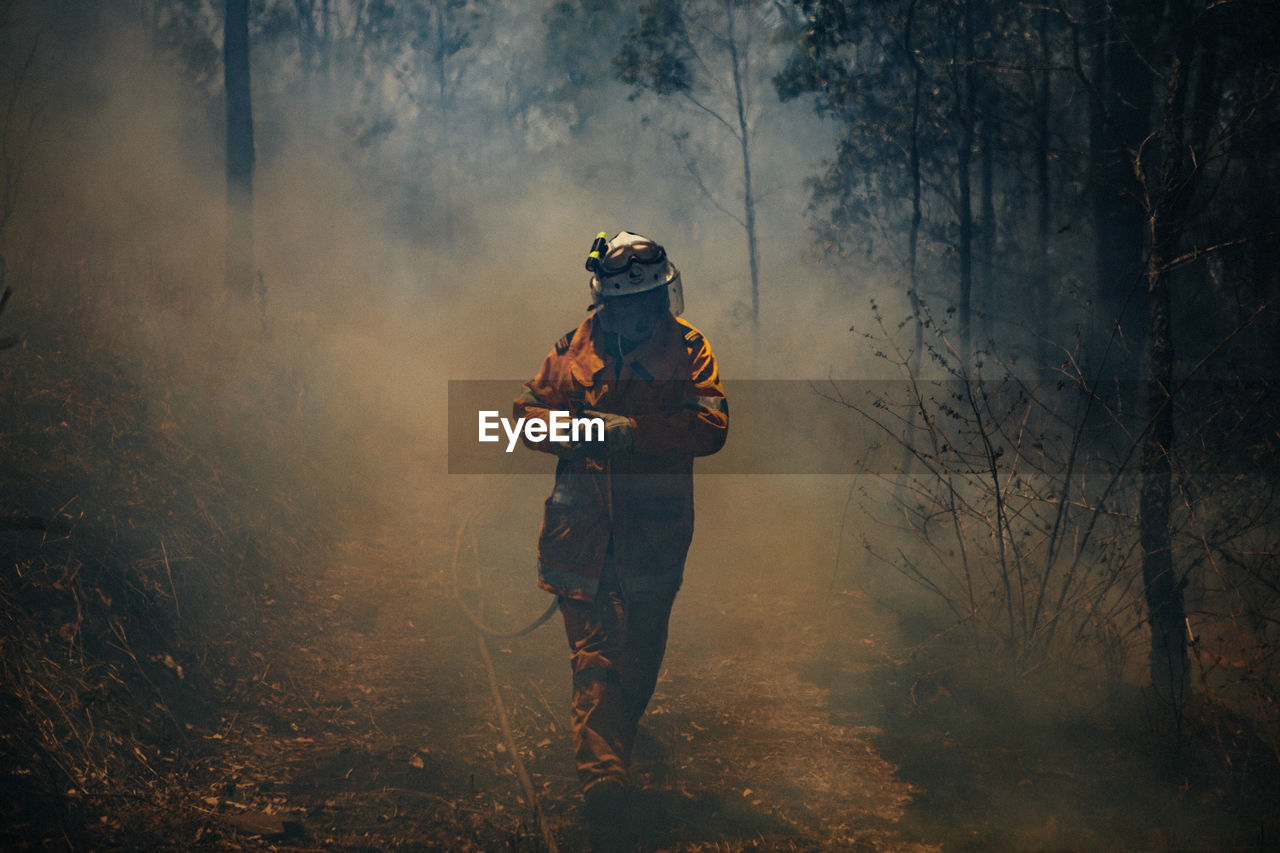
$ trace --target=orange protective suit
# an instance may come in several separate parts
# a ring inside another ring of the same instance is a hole
[[[516,417],[547,419],[551,409],[579,414],[589,409],[625,415],[633,419],[633,452],[608,459],[562,458],[556,469],[556,487],[546,504],[538,548],[540,586],[560,596],[588,601],[594,598],[610,544],[618,583],[622,593],[678,590],[693,529],[692,459],[719,451],[727,435],[728,412],[716,362],[703,336],[688,323],[669,314],[652,338],[627,354],[608,353],[604,335],[593,330],[593,316],[558,342],[513,408]],[[529,447],[554,453],[552,442],[525,442]]]
[[[597,329],[592,316],[558,342],[514,406],[515,417],[548,419],[552,410],[569,411],[576,417],[589,410],[627,416],[632,421],[632,449],[603,459],[568,453],[549,442],[525,442],[530,448],[560,453],[554,490],[546,502],[538,544],[539,586],[559,596],[570,648],[574,683],[572,722],[576,761],[584,790],[605,779],[624,783],[639,719],[652,694],[665,650],[670,609],[680,585],[694,526],[692,458],[720,450],[728,430],[728,410],[714,357],[704,337],[687,322],[667,314],[652,337],[628,353],[617,349],[617,339]]]

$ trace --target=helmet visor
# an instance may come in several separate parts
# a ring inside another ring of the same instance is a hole
[[[651,241],[644,241],[621,245],[609,250],[601,261],[601,271],[608,275],[614,275],[630,269],[635,263],[648,264],[658,263],[665,260],[665,250],[659,245]]]

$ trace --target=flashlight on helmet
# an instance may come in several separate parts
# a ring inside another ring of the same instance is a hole
[[[608,249],[608,242],[606,232],[599,232],[594,240],[586,262],[585,269],[598,275],[600,271],[601,258]]]

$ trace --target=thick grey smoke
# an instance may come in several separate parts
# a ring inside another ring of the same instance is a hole
[[[764,73],[759,79],[752,168],[760,214],[761,312],[758,340],[752,333],[745,235],[729,215],[742,200],[734,146],[698,116],[604,80],[594,114],[575,132],[571,115],[545,107],[512,108],[520,87],[538,83],[541,17],[525,9],[484,30],[462,61],[447,110],[433,96],[428,68],[378,74],[356,56],[336,57],[324,78],[302,86],[292,41],[260,45],[254,55],[258,164],[255,180],[255,293],[229,294],[223,282],[224,186],[219,85],[136,21],[119,15],[100,29],[80,29],[54,15],[42,86],[24,91],[20,102],[45,105],[30,138],[16,214],[0,236],[13,281],[127,343],[151,427],[251,470],[255,488],[238,496],[246,505],[283,492],[296,497],[333,538],[387,542],[385,573],[408,575],[475,510],[495,596],[515,615],[545,606],[534,586],[533,543],[553,466],[549,457],[525,453],[516,477],[448,474],[449,382],[464,379],[518,382],[532,375],[556,339],[582,321],[589,299],[584,257],[596,232],[637,231],[661,241],[683,276],[687,319],[706,333],[728,381],[899,378],[855,330],[874,328],[868,302],[876,298],[891,334],[907,312],[902,281],[861,257],[820,265],[806,215],[809,180],[831,150],[833,134],[804,103],[776,104]],[[834,610],[814,616],[811,603],[849,594],[879,606],[874,624],[835,625],[840,635],[894,638],[899,618],[925,611],[935,601],[870,553],[954,560],[893,512],[892,483],[870,477],[753,475],[740,469],[698,479],[698,526],[673,630],[673,661],[700,654],[699,612],[742,613],[738,635],[714,638],[719,653],[743,667],[771,652],[766,638],[814,620],[830,628]],[[769,424],[768,438],[811,460],[834,451],[833,418],[819,417],[825,400],[796,405],[756,398],[747,412],[730,398],[731,425]],[[262,502],[278,558],[289,562],[294,542]],[[671,136],[686,131],[700,171],[696,181]],[[5,317],[17,328],[33,320],[19,298]],[[86,59],[92,73],[55,70],[71,54]],[[216,47],[216,16],[196,17]],[[447,583],[442,566],[431,565],[428,583]]]
[[[532,14],[508,17],[471,51],[448,113],[431,101],[426,68],[402,84],[415,98],[380,91],[392,83],[353,59],[335,61],[322,85],[299,86],[291,41],[260,45],[254,55],[258,161],[255,179],[255,261],[261,289],[247,298],[226,294],[222,281],[224,203],[217,75],[193,76],[183,55],[165,49],[136,21],[118,15],[99,31],[76,30],[55,15],[46,21],[73,51],[97,63],[86,78],[59,77],[28,166],[17,219],[4,235],[11,257],[71,300],[90,301],[103,326],[120,325],[149,350],[137,359],[157,419],[178,418],[216,439],[218,429],[285,429],[279,412],[358,476],[363,497],[406,514],[381,516],[386,527],[414,526],[424,492],[483,494],[488,484],[445,476],[447,382],[459,379],[522,379],[532,374],[554,340],[582,320],[588,300],[583,258],[595,232],[636,229],[665,243],[686,284],[686,318],[708,334],[728,380],[856,376],[875,367],[847,330],[878,285],[875,274],[851,263],[834,270],[811,262],[805,184],[829,149],[830,133],[804,104],[777,105],[762,74],[756,95],[763,108],[752,141],[761,235],[761,323],[758,343],[751,334],[745,236],[740,226],[715,207],[741,205],[740,173],[733,146],[695,114],[652,99],[629,100],[621,83],[601,82],[609,96],[576,137],[555,115],[535,112],[514,120],[501,101],[522,67],[533,71],[541,18]],[[709,481],[703,487],[707,504],[759,501],[780,483]],[[833,535],[811,510],[801,515],[825,573]],[[700,178],[715,200],[699,190],[670,136],[683,129],[695,144]],[[385,129],[362,137],[352,126],[361,103],[382,104]],[[741,541],[749,526],[722,522],[703,524],[700,537]],[[80,293],[85,281],[111,281],[110,292]],[[216,17],[195,18],[217,45]],[[810,555],[792,552],[793,569],[807,574]],[[450,148],[442,148],[440,122],[447,119]],[[276,374],[265,388],[258,373]]]

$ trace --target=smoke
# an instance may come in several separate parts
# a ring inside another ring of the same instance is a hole
[[[549,458],[531,458],[510,489],[496,477],[448,475],[448,382],[467,379],[521,380],[532,375],[556,339],[582,321],[589,299],[583,262],[594,233],[633,230],[663,242],[685,281],[686,319],[706,333],[727,380],[877,378],[887,372],[849,329],[869,326],[868,298],[877,296],[891,326],[907,312],[898,284],[851,258],[832,268],[814,263],[806,217],[807,184],[830,147],[831,133],[803,104],[777,105],[753,141],[761,219],[761,314],[758,340],[752,332],[744,231],[698,190],[666,132],[687,120],[628,100],[622,88],[576,140],[546,113],[524,119],[539,141],[527,151],[499,141],[510,118],[460,105],[449,119],[458,149],[435,150],[428,119],[405,108],[380,134],[343,123],[364,82],[338,64],[325,90],[284,89],[259,74],[255,93],[259,136],[254,206],[257,293],[228,295],[222,280],[224,212],[220,100],[140,30],[118,22],[92,33],[72,33],[65,49],[92,58],[92,74],[55,77],[57,84],[27,162],[18,214],[2,236],[15,285],[48,288],[48,300],[76,306],[99,330],[126,330],[156,430],[176,422],[198,447],[249,469],[261,493],[300,493],[315,525],[336,538],[355,536],[410,543],[390,571],[404,571],[425,537],[447,537],[468,512],[484,506],[486,559],[505,568],[493,580],[514,589],[533,589],[532,544],[552,469]],[[742,596],[769,595],[794,622],[806,603],[845,583],[851,570],[861,591],[908,588],[891,569],[863,558],[854,535],[867,522],[850,500],[850,476],[756,476],[737,474],[698,478],[698,527],[689,561],[686,597],[692,607],[741,603]],[[764,412],[763,422],[795,426],[777,437],[824,452],[809,409]],[[733,162],[705,161],[705,177],[730,209],[741,201]],[[850,624],[837,646],[863,631],[893,635],[895,622],[887,617],[873,626]],[[721,645],[759,649],[761,622]],[[876,530],[870,538],[892,550],[910,535]],[[29,320],[18,299],[7,319],[19,327]],[[691,647],[692,622],[672,629]],[[267,54],[263,66],[280,69],[286,61]],[[470,85],[498,90],[498,77]]]
[[[761,306],[758,340],[752,329],[745,233],[717,204],[740,216],[741,182],[733,145],[660,102],[632,101],[616,82],[577,138],[542,113],[514,128],[492,99],[458,97],[447,119],[456,148],[441,148],[438,104],[369,97],[368,68],[351,58],[335,62],[324,79],[302,87],[286,41],[256,47],[255,294],[228,294],[222,280],[225,203],[221,104],[217,75],[191,73],[191,65],[123,15],[84,28],[50,16],[52,56],[84,56],[92,70],[78,73],[47,67],[52,89],[26,93],[45,102],[38,147],[29,154],[18,216],[4,235],[8,257],[56,301],[80,305],[98,328],[126,331],[155,427],[178,423],[205,451],[248,468],[263,493],[302,492],[316,516],[311,522],[339,537],[353,525],[394,536],[403,530],[447,531],[465,509],[492,501],[498,481],[447,475],[447,405],[449,380],[528,378],[559,337],[582,321],[589,298],[583,260],[595,232],[631,229],[663,242],[685,281],[686,318],[707,335],[727,381],[871,376],[882,367],[859,348],[848,326],[866,324],[868,296],[891,285],[851,261],[833,269],[814,262],[805,211],[807,184],[830,149],[831,133],[803,103],[772,105],[751,141],[760,218]],[[786,575],[797,589],[819,589],[831,581],[848,483],[845,477],[737,477],[702,477],[690,582],[713,585]],[[533,457],[520,488],[502,498],[497,512],[526,516],[550,484],[550,461]],[[824,452],[807,408],[757,413],[756,422],[790,425],[812,455]],[[490,57],[468,69],[468,92],[498,92],[512,66]],[[707,193],[699,189],[670,135],[690,127],[703,143],[693,154]],[[495,37],[513,45],[536,35],[537,17],[509,21]],[[536,518],[521,531],[525,541],[507,558],[527,574]],[[524,149],[510,141],[531,122],[539,144]],[[367,102],[399,107],[385,115],[358,113]],[[216,18],[204,18],[212,45],[217,43]]]
[[[806,217],[807,184],[831,148],[832,133],[804,103],[772,104],[752,138],[753,172],[760,214],[761,306],[758,340],[752,329],[744,231],[715,205],[740,211],[742,182],[733,144],[659,101],[630,100],[620,83],[602,84],[607,94],[577,138],[501,107],[500,93],[518,62],[495,50],[467,69],[466,84],[447,113],[423,98],[368,97],[387,85],[353,57],[336,60],[325,77],[303,87],[289,41],[266,42],[255,52],[257,149],[254,208],[257,293],[228,295],[222,280],[224,209],[221,103],[216,76],[201,75],[130,20],[118,16],[93,29],[50,17],[57,54],[87,57],[91,73],[45,69],[55,83],[27,169],[18,216],[4,235],[11,262],[69,304],[83,304],[101,327],[127,329],[156,422],[177,421],[223,453],[227,435],[260,436],[259,445],[294,447],[306,476],[265,451],[249,454],[265,489],[295,489],[303,479],[325,527],[342,525],[335,508],[377,518],[382,531],[440,525],[443,508],[483,501],[492,481],[447,476],[447,403],[449,380],[528,378],[559,337],[582,321],[589,299],[583,259],[596,231],[634,230],[663,242],[685,281],[686,318],[707,335],[726,380],[872,378],[886,371],[848,328],[869,325],[868,299],[877,295],[891,324],[907,312],[891,281],[851,258],[834,267],[815,263]],[[831,582],[848,478],[702,478],[696,552],[736,555],[701,569],[710,582],[729,582],[747,570],[784,574],[808,588]],[[825,402],[790,409],[752,400],[762,411],[738,413],[744,423],[765,423],[812,456],[829,451],[814,421]],[[537,38],[538,17],[508,19],[491,37],[509,48]],[[670,135],[691,128],[697,168],[701,189]],[[512,141],[532,121],[539,144],[524,149]],[[202,18],[216,45],[216,18]],[[441,147],[445,120],[455,147]],[[742,508],[768,507],[767,521]]]

